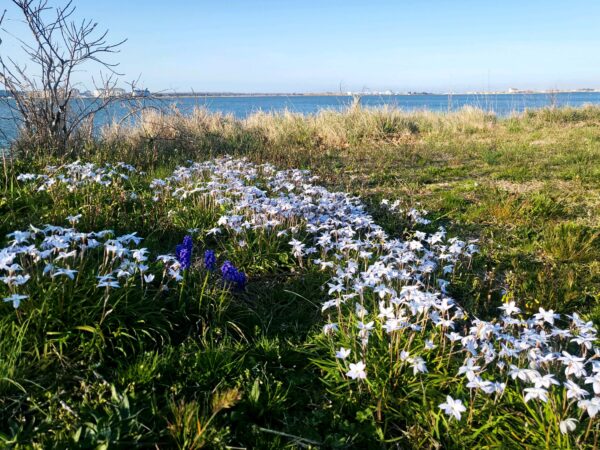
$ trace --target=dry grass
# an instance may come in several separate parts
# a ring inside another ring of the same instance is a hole
[[[314,115],[304,115],[287,111],[275,113],[257,112],[242,120],[236,120],[231,114],[213,113],[204,108],[197,108],[185,115],[175,109],[164,112],[149,110],[142,112],[135,124],[113,122],[101,130],[100,137],[103,143],[113,146],[128,146],[134,148],[144,148],[149,142],[156,145],[194,149],[202,148],[208,143],[247,142],[255,147],[284,148],[292,147],[312,150],[327,149],[341,150],[370,143],[400,144],[413,142],[425,133],[470,133],[493,128],[498,120],[495,116],[478,109],[468,107],[454,113],[442,114],[428,111],[406,112],[396,108],[363,108],[356,104],[343,111],[323,110]]]

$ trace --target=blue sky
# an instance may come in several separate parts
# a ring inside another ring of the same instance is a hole
[[[113,40],[128,38],[120,54],[114,57],[128,80],[140,76],[143,84],[153,90],[173,90],[267,92],[337,91],[341,84],[342,90],[379,90],[453,92],[514,87],[539,89],[556,88],[600,87],[600,0],[449,1],[441,0],[354,1],[236,0],[207,1],[155,0],[76,0],[77,16],[91,18],[109,30]],[[14,44],[7,40],[0,51],[6,55],[14,50]],[[94,72],[90,66],[90,72],[77,75],[84,81]],[[9,9],[8,18],[15,17],[14,10]],[[16,24],[7,22],[9,28]]]

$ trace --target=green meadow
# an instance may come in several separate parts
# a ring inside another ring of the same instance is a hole
[[[481,314],[494,307],[503,295],[508,295],[530,310],[536,310],[540,305],[563,311],[584,311],[596,317],[600,277],[598,262],[600,200],[600,108],[591,107],[532,110],[509,118],[500,118],[477,109],[466,108],[458,113],[404,112],[393,109],[368,110],[356,106],[343,113],[325,111],[313,116],[286,114],[256,114],[243,121],[198,110],[190,118],[177,114],[164,117],[149,113],[142,117],[142,125],[133,129],[119,126],[104,129],[104,146],[99,153],[104,158],[130,161],[161,166],[172,164],[171,158],[196,159],[198,154],[212,156],[224,153],[276,164],[279,168],[308,168],[329,187],[358,195],[372,207],[372,213],[385,224],[385,217],[377,217],[380,198],[399,199],[405,206],[426,209],[436,224],[445,226],[456,236],[478,239],[482,248],[481,273],[457,287],[471,307]],[[92,145],[89,158],[99,151]]]
[[[324,193],[314,193],[288,173],[289,192],[271,178],[274,170],[308,169],[326,191],[349,193],[391,240],[408,242],[444,229],[446,237],[478,246],[478,252],[457,257],[449,271],[438,265],[419,279],[424,291],[437,296],[439,282],[447,282],[446,292],[465,313],[456,319],[456,332],[467,333],[477,319],[498,323],[501,306],[513,302],[524,319],[549,309],[562,317],[529,324],[545,337],[555,324],[570,330],[574,338],[596,333],[566,319],[574,313],[595,330],[600,323],[600,107],[548,108],[503,118],[470,107],[455,113],[407,112],[395,109],[366,109],[356,105],[343,112],[323,111],[315,115],[257,113],[243,120],[198,109],[191,114],[145,112],[134,127],[116,123],[102,129],[96,138],[78,137],[64,153],[22,137],[4,157],[0,182],[0,248],[34,245],[6,263],[0,298],[23,295],[17,307],[10,301],[0,303],[0,445],[4,448],[186,448],[278,449],[305,448],[375,449],[394,448],[597,448],[600,426],[592,406],[578,406],[576,401],[595,398],[591,368],[583,375],[564,370],[557,359],[539,371],[557,374],[543,392],[523,390],[527,385],[490,362],[477,361],[481,382],[502,380],[507,385],[490,396],[466,387],[457,372],[467,364],[464,351],[441,329],[417,315],[413,331],[386,332],[377,317],[383,296],[367,290],[358,307],[350,299],[335,312],[322,311],[323,303],[347,291],[334,291],[335,263],[356,259],[360,273],[384,253],[384,244],[358,257],[352,248],[333,256],[315,245],[307,214],[292,209],[273,212],[273,229],[231,224],[232,215],[253,222],[252,201],[245,205],[237,182],[256,187],[269,198],[308,203]],[[257,164],[248,177],[218,172],[226,159],[193,173],[194,192],[186,176],[171,178],[177,168],[226,156],[247,161],[230,169],[244,174],[244,164]],[[589,367],[596,367],[595,334],[589,343],[547,344],[558,359],[564,350],[583,355]],[[448,398],[461,399],[465,407],[459,420],[440,407]],[[182,265],[177,248],[188,234],[193,242],[189,267]],[[571,394],[557,384],[576,380],[588,393]],[[296,251],[292,239],[319,248],[320,256]],[[243,282],[221,269],[227,260],[247,277]],[[345,364],[366,363],[366,378]],[[377,240],[358,227],[354,239]],[[337,335],[322,331],[332,321],[340,327]],[[348,359],[335,356],[340,347],[352,350]],[[531,370],[525,352],[514,359]],[[215,268],[206,259],[206,250],[215,251]],[[44,249],[55,259],[46,267]],[[169,254],[176,259],[157,261],[156,256]],[[432,253],[448,251],[431,244]],[[414,208],[427,220],[415,220]],[[31,180],[21,174],[46,175]]]

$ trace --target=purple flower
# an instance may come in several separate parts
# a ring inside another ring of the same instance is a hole
[[[176,246],[176,252],[175,250],[176,257],[181,266],[182,269],[187,269],[191,266],[191,262],[193,243],[191,236],[188,235],[183,238],[183,243]]]
[[[216,267],[216,256],[214,250],[206,250],[204,254],[204,265],[206,269],[211,271],[215,269]]]
[[[233,283],[237,285],[241,290],[245,287],[247,280],[246,275],[242,272],[237,269],[230,261],[225,261],[221,268],[222,277],[225,282]]]
[[[223,277],[225,281],[233,281],[233,278],[237,270],[229,260],[225,261],[221,268],[221,272]]]
[[[238,271],[236,279],[236,282],[238,286],[240,289],[244,289],[247,281],[247,278],[244,272]]]

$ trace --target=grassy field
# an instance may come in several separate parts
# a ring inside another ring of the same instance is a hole
[[[317,115],[257,114],[243,121],[198,110],[191,117],[145,113],[137,127],[111,125],[96,140],[79,142],[67,158],[39,155],[4,160],[0,206],[0,249],[1,298],[11,299],[0,306],[0,443],[10,448],[494,448],[596,448],[600,432],[597,416],[595,334],[600,318],[600,108],[546,109],[502,119],[473,108],[450,114],[362,109],[358,105],[343,113],[326,111]],[[389,246],[420,241],[394,255],[409,258],[406,279],[380,275],[397,294],[366,288],[359,302],[342,296],[353,290],[352,279],[382,257],[390,266]],[[542,339],[518,355],[497,357],[497,367],[483,350],[488,343],[499,352],[510,336],[522,339],[522,326]],[[328,251],[313,228],[323,211],[341,221],[329,235],[361,242]],[[411,283],[442,312],[434,316],[401,297]],[[456,332],[479,336],[479,351],[456,343],[440,319],[456,321]],[[500,318],[498,307],[513,303],[532,321],[516,325]],[[384,331],[390,308],[415,320],[403,331]],[[463,386],[465,372],[487,386],[496,381],[493,394]],[[279,173],[253,164],[272,164],[278,169],[309,169],[319,180],[294,172]],[[568,365],[564,351],[585,358],[585,374]],[[186,161],[204,162],[227,154],[248,162],[221,161],[198,168]],[[459,312],[450,317],[439,303],[445,289]],[[457,398],[465,408],[460,418],[443,412]],[[330,194],[339,190],[360,197],[365,213],[351,200]],[[386,237],[359,226],[366,219],[368,213]],[[265,206],[257,188],[269,199],[268,213],[253,211],[253,202]],[[586,342],[562,341],[558,326]],[[535,381],[542,374],[556,376],[542,390]],[[191,260],[187,268],[188,244],[181,244],[187,234],[192,237]],[[332,299],[345,302],[323,312],[323,303]],[[572,381],[587,389],[587,395],[563,383]],[[457,237],[456,258],[447,255]],[[366,379],[359,367],[346,364],[365,362]],[[315,190],[309,183],[321,184],[327,191]],[[478,253],[465,250],[476,241]],[[214,266],[206,251],[215,251]],[[501,331],[484,328],[497,323]],[[536,363],[539,354],[551,359]]]
[[[148,113],[142,120],[142,126],[134,129],[110,127],[105,131],[105,138],[114,153],[105,156],[135,161],[144,147],[160,161],[169,159],[175,148],[181,160],[197,153],[212,155],[223,153],[246,156],[258,162],[270,162],[282,167],[311,169],[329,187],[360,195],[376,215],[379,200],[384,197],[401,200],[406,206],[417,206],[428,211],[436,223],[446,226],[455,236],[479,239],[483,250],[484,276],[460,286],[469,305],[482,315],[505,294],[532,311],[542,305],[563,311],[582,310],[599,319],[600,268],[598,264],[600,200],[600,107],[544,109],[505,119],[469,107],[452,115],[426,112],[407,113],[392,109],[370,111],[355,107],[344,113],[326,112],[309,117],[291,114],[256,114],[243,122],[199,110],[190,118],[173,115],[166,118]]]

